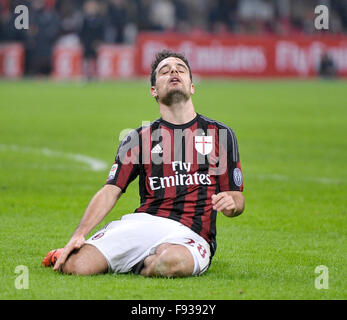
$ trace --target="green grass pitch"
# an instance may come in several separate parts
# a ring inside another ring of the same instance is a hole
[[[108,83],[55,83],[44,81],[0,82],[0,278],[1,282],[0,299],[265,299],[347,299],[346,263],[347,127],[347,81],[241,81],[211,80],[198,82],[193,100],[197,112],[225,123],[233,128],[238,138],[242,166],[244,171],[246,210],[240,217],[229,219],[219,213],[217,221],[217,235],[218,249],[208,272],[204,276],[181,279],[146,278],[129,274],[122,275],[72,276],[59,274],[40,266],[41,260],[49,250],[64,246],[71,236],[92,196],[104,183],[114,158],[122,129],[139,127],[143,121],[151,121],[159,117],[158,107],[149,94],[149,82],[135,81]],[[134,210],[139,205],[138,186],[135,180],[113,210],[97,228]],[[315,268],[321,265],[328,267],[328,289],[317,289]],[[29,279],[28,290],[18,288],[18,277],[23,274],[14,272],[19,264],[27,267]],[[107,167],[101,170],[92,170],[92,163],[77,155],[84,155],[107,163]]]

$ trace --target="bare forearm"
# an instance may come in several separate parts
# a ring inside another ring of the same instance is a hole
[[[57,271],[61,268],[70,254],[74,250],[80,249],[85,242],[85,237],[111,210],[114,206],[121,195],[122,192],[120,188],[110,185],[105,185],[101,190],[97,192],[90,202],[79,224],[70,240],[65,247],[61,255],[56,262],[53,270]]]
[[[90,202],[79,224],[74,233],[74,236],[86,236],[97,224],[101,222],[104,218],[112,209],[121,195],[121,191],[118,187],[107,185],[97,192]]]

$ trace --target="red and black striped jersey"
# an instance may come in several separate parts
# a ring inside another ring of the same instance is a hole
[[[117,154],[106,183],[116,185],[125,192],[129,183],[139,176],[139,183],[140,205],[134,212],[142,212],[179,221],[200,235],[209,242],[213,253],[216,249],[216,217],[217,213],[212,206],[212,195],[224,191],[243,191],[243,182],[237,140],[233,130],[224,124],[198,114],[195,118],[188,123],[181,125],[172,124],[160,118],[146,126],[142,126],[130,132],[122,141],[118,149]]]

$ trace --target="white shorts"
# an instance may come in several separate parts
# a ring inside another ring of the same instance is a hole
[[[103,254],[107,261],[109,266],[109,271],[116,273],[126,273],[131,271],[132,267],[150,255],[154,254],[157,247],[161,244],[166,243],[179,244],[184,246],[189,249],[194,259],[194,270],[192,275],[200,275],[208,269],[210,261],[210,247],[206,240],[189,228],[178,222],[168,218],[159,217],[144,213],[135,213],[124,215],[120,220],[114,221],[106,225],[85,242],[94,246]]]

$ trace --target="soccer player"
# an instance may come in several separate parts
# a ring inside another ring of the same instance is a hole
[[[146,276],[178,277],[200,275],[208,269],[216,249],[216,219],[218,211],[229,217],[236,217],[244,211],[243,182],[237,142],[234,132],[226,125],[196,113],[191,98],[195,91],[190,67],[186,58],[181,54],[165,50],[157,54],[152,65],[150,93],[158,103],[161,118],[130,132],[121,143],[105,185],[91,200],[77,228],[64,248],[50,251],[43,261],[43,265],[50,266],[64,273],[86,275],[109,272],[122,273],[132,272]],[[108,224],[86,241],[85,237],[112,209],[122,194],[126,192],[127,186],[139,175],[140,206],[132,213],[124,215],[121,219]]]

